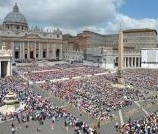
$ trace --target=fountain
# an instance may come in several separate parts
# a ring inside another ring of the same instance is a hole
[[[15,112],[16,108],[16,104],[19,102],[18,99],[17,94],[11,91],[9,91],[5,96],[3,102],[6,104],[4,106],[0,107],[0,112],[5,115],[11,113]]]

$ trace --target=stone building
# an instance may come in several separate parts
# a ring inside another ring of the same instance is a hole
[[[0,46],[5,45],[7,49],[11,49],[13,53],[13,62],[18,61],[22,61],[28,59],[36,59],[40,60],[44,59],[57,60],[61,60],[62,58],[62,32],[58,29],[55,30],[51,32],[47,31],[43,31],[42,29],[36,27],[34,28],[30,28],[28,24],[27,20],[24,15],[20,12],[18,7],[16,3],[12,11],[5,16],[3,23],[0,27]]]
[[[145,28],[147,29],[132,29],[124,30],[123,33],[124,38],[123,39],[125,51],[124,62],[124,66],[127,67],[141,67],[141,49],[144,48],[156,48],[157,40],[157,31],[153,29],[149,29]]]
[[[124,53],[124,67],[126,68],[141,67],[141,49],[144,48],[156,48],[157,46],[157,31],[153,29],[149,29],[145,28],[143,29],[132,29],[124,30],[123,33]],[[111,34],[103,35],[89,31],[84,31],[81,33],[77,34],[77,36],[71,36],[71,38],[67,38],[68,44],[71,43],[71,49],[72,47],[73,49],[72,45],[73,43],[75,47],[74,48],[77,48],[80,50],[84,50],[87,48],[97,48],[103,47],[103,48],[108,50],[108,54],[110,55],[110,61],[111,61],[111,57],[113,57],[113,63],[114,67],[117,67],[118,61],[118,34]],[[91,57],[85,60],[92,61],[95,61],[94,63],[96,63],[96,55],[94,60],[90,59],[95,56],[89,56]],[[103,61],[109,61],[108,59],[104,59]],[[111,62],[110,63],[110,64],[104,66],[111,66]],[[100,60],[97,61],[98,62],[100,63]],[[105,57],[108,58],[108,57],[109,56]]]

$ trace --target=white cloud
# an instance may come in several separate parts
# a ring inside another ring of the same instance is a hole
[[[63,31],[63,33],[68,33],[75,34],[81,31],[86,29],[103,34],[110,33],[117,33],[121,26],[125,29],[130,28],[154,28],[158,26],[158,20],[156,19],[144,18],[139,20],[118,12],[118,9],[123,5],[125,0],[16,0],[20,9],[20,11],[24,14],[28,21],[30,25],[35,24],[36,24],[45,28],[46,30],[47,28],[60,27]],[[0,3],[0,22],[2,22],[6,14],[11,11],[14,5],[15,0],[1,0]]]

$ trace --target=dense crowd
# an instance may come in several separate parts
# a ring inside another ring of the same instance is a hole
[[[130,70],[125,70],[124,73],[124,75],[126,83],[131,85],[135,87],[148,88],[150,88],[157,87],[158,83],[158,79],[157,81],[158,75],[158,70],[154,69],[156,70],[146,69],[130,69],[132,70],[128,69]]]
[[[40,87],[44,89],[49,90],[56,96],[61,98],[65,100],[69,103],[77,107],[81,108],[92,116],[102,120],[109,118],[110,114],[109,111],[116,110],[121,108],[127,105],[131,104],[131,100],[134,98],[139,98],[139,96],[144,96],[143,91],[137,90],[138,87],[145,88],[151,87],[157,85],[157,81],[155,78],[157,77],[158,73],[155,71],[141,69],[143,70],[137,70],[133,69],[124,71],[125,83],[135,88],[128,90],[128,88],[124,89],[120,89],[119,87],[114,87],[111,83],[115,82],[117,77],[117,73],[110,73],[110,71],[96,67],[90,67],[86,66],[86,67],[80,64],[58,64],[60,65],[56,65],[53,67],[60,70],[48,71],[47,71],[32,73],[25,74],[25,76],[29,79],[33,81],[40,81],[50,79],[55,79],[70,78],[70,80],[60,82],[52,83],[47,82],[42,84],[39,84]],[[71,79],[72,77],[76,77],[77,76],[82,76],[82,80],[78,79],[78,80]],[[103,75],[96,76],[93,74],[97,74],[99,73],[103,73]],[[91,76],[93,77],[87,77],[85,76],[89,74],[93,75]]]
[[[153,114],[147,115],[139,119],[133,120],[134,121],[129,120],[128,123],[127,123],[122,126],[118,127],[118,130],[117,131],[122,134],[157,134],[158,132],[158,114],[154,113]]]
[[[0,87],[0,102],[2,102],[6,94],[10,91],[12,91],[16,93],[20,98],[25,97],[25,96],[27,92],[29,87],[27,82],[22,79],[21,77],[17,76],[12,77],[12,76],[10,77],[5,77],[4,79],[0,79],[0,84],[1,82]]]
[[[108,70],[99,68],[97,67],[86,67],[88,66],[83,67],[79,67],[73,68],[75,66],[72,66],[66,69],[64,65],[63,66],[64,69],[60,69],[62,68],[62,65],[58,66],[60,67],[56,66],[56,68],[52,67],[55,68],[49,71],[48,69],[43,68],[43,71],[38,72],[40,71],[34,72],[28,71],[28,73],[25,73],[25,77],[33,81],[41,81],[49,79],[50,80],[56,79],[69,78],[75,77],[88,75],[92,75],[101,73],[105,73],[109,71]],[[37,69],[38,71],[40,67],[36,67]],[[34,68],[30,69],[30,70],[34,70],[32,69]]]
[[[38,85],[43,89],[48,90],[49,90],[57,97],[59,97],[64,100],[73,105],[83,110],[92,116],[101,120],[109,119],[110,115],[111,117],[110,111],[115,110],[117,110],[127,105],[131,104],[131,91],[135,96],[136,94],[135,90],[122,89],[115,87],[111,86],[106,78],[107,77],[108,79],[108,75],[102,76],[96,76],[92,78],[85,78],[81,80],[69,80],[60,82],[52,83],[43,83]]]
[[[96,67],[92,67],[84,66],[81,64],[62,64],[56,65],[52,67],[48,66],[39,66],[36,64],[30,64],[32,65],[20,66],[17,67],[17,71],[23,72],[27,72],[24,76],[32,81],[39,81],[56,79],[69,78],[69,80],[54,82],[46,81],[38,86],[44,90],[48,90],[54,95],[64,100],[68,103],[84,111],[89,114],[92,118],[96,118],[100,120],[105,120],[109,119],[112,115],[112,111],[120,109],[128,105],[132,105],[132,100],[136,98],[139,99],[140,95],[143,99],[148,92],[145,89],[157,88],[158,82],[158,70],[134,69],[124,70],[123,74],[125,79],[125,85],[131,85],[123,89],[118,86],[113,86],[117,79],[117,73],[112,73],[108,70]],[[16,76],[13,77],[7,77],[4,79],[0,79],[0,94],[1,100],[8,91],[12,90],[17,93],[20,99],[23,100],[26,105],[24,111],[20,112],[20,115],[16,115],[18,121],[24,120],[24,122],[28,121],[28,116],[33,120],[37,120],[43,123],[46,118],[52,120],[62,118],[66,122],[64,123],[74,127],[76,131],[80,131],[81,129],[85,131],[90,131],[88,125],[71,115],[66,111],[59,108],[53,105],[48,99],[41,96],[29,90],[29,87],[27,82]],[[151,114],[139,119],[132,121],[131,120],[126,124],[122,126],[118,127],[118,132],[130,134],[136,133],[141,134],[154,134],[158,133],[158,129],[157,125],[158,119],[156,114]],[[71,79],[78,76],[82,77],[78,79]],[[87,129],[83,129],[85,125]],[[129,90],[130,86],[133,88]],[[101,74],[102,75],[96,75],[94,74]],[[92,75],[89,77],[86,75]],[[76,125],[77,124],[83,124],[81,125]],[[36,71],[38,72],[31,72]]]
[[[77,73],[65,70],[52,70],[54,71],[49,71],[37,72],[25,74],[24,76],[32,81],[41,81],[46,80],[50,79],[48,80],[58,79],[67,78],[71,78],[79,75]]]
[[[29,65],[17,66],[17,71],[24,72],[32,72],[37,71],[48,70],[52,70],[52,67],[48,66],[39,66],[36,64],[31,64],[33,65]]]
[[[65,63],[63,64],[56,64],[52,67],[59,69],[61,69],[62,70],[63,69],[74,68],[78,67],[76,68],[84,67],[84,65],[80,63],[71,64]]]
[[[26,127],[29,127],[29,122],[30,120],[37,121],[39,122],[39,126],[37,128],[37,132],[42,130],[41,129],[40,126],[43,125],[46,120],[49,120],[51,128],[54,129],[55,120],[56,121],[60,120],[63,121],[65,132],[66,130],[68,134],[68,128],[71,127],[77,133],[79,133],[79,131],[86,131],[87,134],[91,134],[93,130],[90,128],[88,124],[84,122],[70,114],[67,110],[63,110],[63,109],[58,107],[54,105],[53,104],[48,98],[44,97],[41,96],[34,92],[30,92],[29,90],[27,98],[26,97],[24,101],[23,99],[23,103],[26,104],[25,107],[25,109],[19,112],[15,112],[13,115],[13,116],[19,123],[25,123]],[[15,127],[15,123],[14,126],[12,127]]]
[[[22,109],[17,110],[13,113],[8,113],[5,115],[7,119],[8,118],[12,118],[16,119],[19,123],[19,124],[24,123],[27,128],[29,125],[29,121],[32,120],[38,121],[40,123],[38,124],[43,124],[46,119],[49,120],[50,120],[50,125],[52,126],[52,130],[55,122],[57,120],[61,119],[65,125],[64,128],[65,126],[66,131],[69,131],[67,130],[68,128],[66,127],[71,127],[77,133],[79,133],[79,131],[84,131],[88,134],[92,134],[92,132],[93,130],[89,127],[87,123],[83,122],[79,119],[70,114],[69,112],[60,108],[59,108],[52,103],[54,102],[49,101],[49,99],[45,97],[43,97],[39,95],[35,92],[31,90],[29,84],[21,78],[17,76],[12,76],[14,77],[5,77],[4,79],[0,79],[1,84],[0,87],[0,94],[2,102],[3,100],[3,99],[8,92],[11,91],[12,91],[18,94],[19,101],[23,104],[25,104],[25,107]],[[15,131],[19,125],[18,125],[13,122],[11,126],[12,128],[11,130],[13,134]],[[40,125],[37,127],[37,131],[40,131]]]

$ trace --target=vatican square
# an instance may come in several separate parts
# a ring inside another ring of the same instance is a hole
[[[22,0],[0,0],[0,134],[158,134],[158,46],[157,37],[158,21],[156,11],[157,1],[153,2],[140,0],[126,1],[128,0]]]

